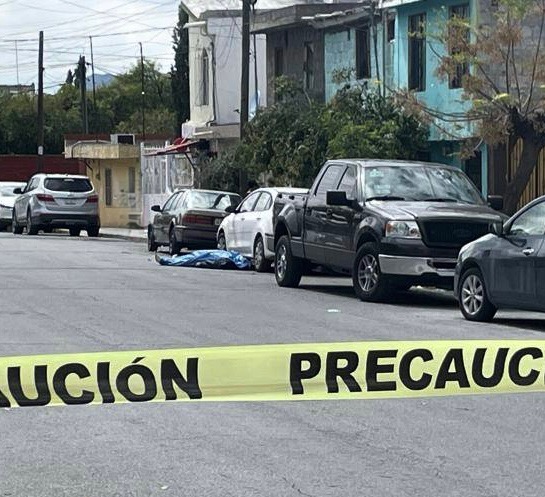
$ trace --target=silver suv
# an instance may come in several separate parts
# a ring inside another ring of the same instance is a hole
[[[92,237],[98,236],[100,227],[98,204],[98,196],[89,178],[85,176],[56,174],[35,174],[23,189],[15,189],[14,193],[20,193],[15,202],[13,210],[12,229],[14,234],[21,234],[25,226],[28,235],[35,235],[41,230],[49,232],[56,228],[68,228],[71,236],[79,236],[81,229],[86,230],[88,235]]]

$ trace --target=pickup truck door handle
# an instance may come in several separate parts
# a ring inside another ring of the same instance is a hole
[[[522,253],[527,256],[533,255],[532,254],[536,251],[532,248],[527,248],[522,251]]]

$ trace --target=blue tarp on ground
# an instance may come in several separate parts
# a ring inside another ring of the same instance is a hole
[[[215,250],[198,250],[187,254],[172,257],[156,255],[157,262],[162,265],[188,267],[198,267],[216,269],[250,269],[251,263],[248,259],[244,257],[237,252],[233,251]]]

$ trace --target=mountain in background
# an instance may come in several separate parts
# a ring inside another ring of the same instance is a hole
[[[95,84],[96,88],[101,88],[99,87],[107,86],[114,80],[115,76],[110,74],[96,74],[95,72]],[[92,75],[89,79],[89,82],[92,86]]]

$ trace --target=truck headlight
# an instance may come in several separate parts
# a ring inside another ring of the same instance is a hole
[[[386,237],[394,238],[421,239],[421,234],[418,225],[415,221],[389,221],[386,225],[386,229],[385,231]]]

